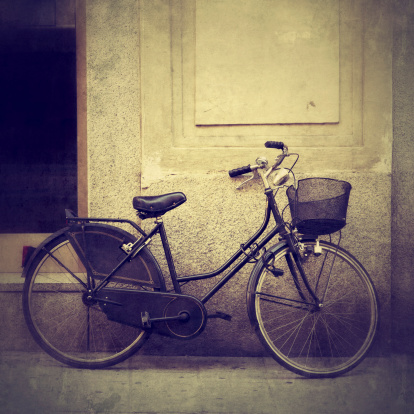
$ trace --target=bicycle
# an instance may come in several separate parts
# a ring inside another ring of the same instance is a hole
[[[329,235],[342,229],[346,223],[346,210],[351,186],[347,182],[328,179],[314,179],[296,180],[292,170],[300,155],[290,152],[282,142],[269,141],[264,146],[282,150],[271,167],[263,156],[254,164],[228,171],[231,177],[253,172],[252,178],[260,178],[264,185],[267,204],[263,222],[257,231],[219,268],[211,272],[182,277],[177,276],[162,216],[186,201],[185,194],[178,192],[156,196],[138,196],[133,199],[133,206],[141,219],[154,219],[154,227],[147,233],[131,220],[80,217],[66,209],[67,226],[53,234],[37,247],[24,268],[23,310],[26,322],[33,337],[43,350],[60,362],[79,368],[104,368],[125,360],[141,348],[152,332],[181,339],[191,339],[202,333],[209,318],[231,319],[230,315],[220,312],[208,315],[205,305],[246,263],[255,263],[247,287],[247,308],[250,321],[261,342],[276,361],[289,370],[307,377],[335,377],[352,369],[364,359],[373,343],[378,323],[378,301],[374,286],[366,270],[354,257],[337,244],[320,239],[320,235]],[[147,246],[155,235],[160,236],[173,288],[168,292],[160,266]],[[181,287],[187,283],[214,277],[223,275],[204,297],[198,298],[182,293]],[[286,187],[292,218],[286,221],[275,200],[276,191]],[[119,227],[119,223],[131,225],[139,234],[138,238]],[[281,164],[291,156],[293,161],[291,168],[282,168]],[[272,216],[276,224],[266,233]],[[269,182],[272,173],[276,174],[271,186]],[[277,243],[267,247],[277,235]],[[285,184],[291,177],[294,185]]]

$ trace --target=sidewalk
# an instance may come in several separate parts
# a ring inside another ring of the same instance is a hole
[[[318,413],[405,414],[414,413],[414,357],[402,355],[385,358],[368,358],[358,367],[346,375],[333,379],[304,379],[282,368],[270,358],[161,357],[137,355],[110,369],[89,371],[71,368],[62,365],[43,353],[2,352],[0,356],[0,414],[113,413],[167,413],[216,414],[221,413],[248,414],[301,414]]]

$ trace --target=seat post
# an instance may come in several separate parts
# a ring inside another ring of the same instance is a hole
[[[181,288],[177,280],[177,275],[175,267],[168,240],[164,224],[161,217],[157,217],[157,222],[161,224],[159,230],[162,243],[167,262],[169,268],[170,274],[174,289],[176,293],[181,293]]]

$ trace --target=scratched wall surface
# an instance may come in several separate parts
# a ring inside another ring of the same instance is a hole
[[[390,343],[391,255],[391,198],[392,92],[392,24],[391,1],[339,1],[330,3],[338,13],[339,36],[320,44],[332,51],[338,45],[339,60],[331,59],[331,64],[338,69],[337,121],[309,123],[295,107],[296,120],[281,124],[276,118],[269,123],[262,121],[260,106],[249,113],[257,120],[244,125],[200,125],[196,118],[198,105],[197,84],[197,2],[191,0],[105,1],[87,0],[87,37],[89,212],[93,215],[134,218],[130,199],[140,191],[146,195],[182,191],[187,194],[188,202],[164,217],[180,275],[209,270],[225,260],[261,221],[264,200],[262,190],[255,184],[237,192],[226,170],[255,162],[256,156],[265,155],[272,160],[278,152],[262,148],[266,140],[284,140],[291,150],[302,154],[296,169],[299,177],[314,175],[343,178],[352,183],[349,223],[344,233],[343,245],[356,255],[371,273],[379,292],[383,319],[377,352],[387,351]],[[247,270],[221,293],[228,303],[223,306],[218,300],[210,305],[216,309],[233,313],[236,321],[230,329],[225,321],[213,320],[206,334],[199,338],[197,351],[186,345],[167,342],[169,346],[153,343],[154,352],[174,353],[193,352],[219,354],[229,349],[235,354],[253,354],[262,352],[248,326],[245,309],[245,290]],[[226,75],[229,83],[232,78],[237,98],[244,70],[234,65]],[[300,67],[285,74],[291,81],[307,68]],[[250,101],[260,101],[261,95],[252,88]],[[200,294],[210,285],[206,282],[193,292]],[[312,31],[322,30],[320,20],[316,19]],[[200,85],[208,91],[208,75]],[[159,246],[155,241],[151,248],[158,254]],[[308,97],[318,108],[318,100]],[[316,108],[311,104],[305,109],[311,111]],[[142,223],[146,229],[153,223]],[[268,2],[256,3],[264,7]],[[220,46],[219,32],[216,41]]]

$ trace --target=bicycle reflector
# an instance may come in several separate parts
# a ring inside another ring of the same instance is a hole
[[[33,252],[36,250],[35,247],[29,246],[23,246],[22,255],[22,267],[25,267]]]

